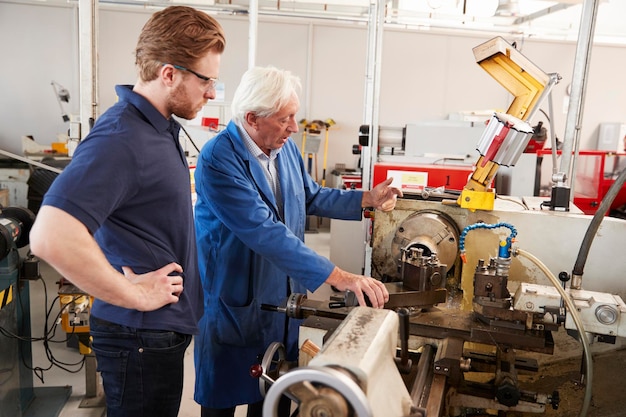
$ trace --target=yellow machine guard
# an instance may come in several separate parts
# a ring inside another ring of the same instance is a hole
[[[536,105],[551,78],[501,37],[497,37],[472,49],[478,64],[515,97],[506,113],[511,115],[521,120],[526,120],[529,113]],[[482,155],[477,166],[483,167],[476,170],[462,191],[457,203],[459,206],[473,210],[491,210],[493,206],[494,192],[489,188],[499,166],[491,160],[484,164]],[[484,198],[480,198],[477,193],[485,193]],[[489,174],[485,178],[485,172]]]
[[[515,97],[506,113],[523,120],[529,111],[533,109],[549,81],[549,76],[540,69],[501,37],[497,37],[472,49],[477,63],[510,93]]]

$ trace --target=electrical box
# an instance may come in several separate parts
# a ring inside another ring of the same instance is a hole
[[[77,335],[79,343],[78,349],[81,354],[88,355],[92,353],[89,332],[89,325],[92,303],[93,305],[93,297],[85,293],[72,284],[62,284],[58,290],[61,312],[61,325],[64,331],[69,335]]]
[[[616,152],[626,152],[626,123],[600,123],[596,149]]]

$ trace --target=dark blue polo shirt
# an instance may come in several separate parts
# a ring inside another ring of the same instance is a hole
[[[184,290],[178,303],[169,305],[152,312],[141,312],[118,307],[96,300],[91,313],[96,317],[127,326],[146,329],[171,330],[194,335],[203,310],[202,289],[198,273],[189,168],[178,139],[179,125],[176,121],[166,119],[143,97],[133,92],[131,86],[117,86],[115,90],[120,100],[98,119],[90,133],[78,146],[71,162],[54,182],[44,197],[43,203],[64,210],[82,222],[94,236],[110,263],[121,272],[121,266],[129,266],[138,274],[158,269],[171,262],[178,262],[184,269]],[[91,265],[85,265],[85,274],[89,274]]]

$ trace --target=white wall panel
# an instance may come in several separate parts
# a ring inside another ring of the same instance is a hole
[[[69,89],[71,97],[67,112],[78,112],[78,83],[77,12],[72,6],[48,6],[7,3],[0,2],[0,50],[3,61],[0,72],[0,148],[21,154],[20,136],[30,134],[44,145],[56,140],[56,134],[67,131],[50,84],[53,79]],[[363,122],[367,32],[364,25],[312,20],[261,16],[258,28],[257,64],[287,68],[301,77],[304,88],[299,118],[318,119],[333,118],[337,124],[331,129],[327,167],[329,172],[339,162],[353,168],[358,158],[351,154],[352,145],[357,143],[358,126]],[[475,63],[472,48],[493,37],[489,35],[440,34],[424,31],[417,32],[392,28],[384,32],[381,77],[380,126],[402,126],[409,123],[447,118],[450,113],[495,108],[504,111],[513,100],[504,89]],[[99,73],[100,90],[99,111],[103,111],[116,101],[113,86],[118,83],[134,83],[135,75],[133,51],[139,31],[153,10],[136,8],[114,9],[106,7],[100,10]],[[626,85],[621,78],[626,63],[626,47],[597,45],[593,48],[581,136],[581,149],[595,146],[598,124],[604,122],[626,122]],[[566,86],[571,82],[575,43],[512,39],[507,41],[517,41],[523,54],[547,73],[558,72],[564,79],[554,88],[555,132],[562,139],[565,120],[564,103]],[[225,101],[229,102],[241,76],[248,66],[248,21],[246,16],[220,16],[220,20],[227,34],[227,48],[222,60],[220,78],[226,85]],[[318,176],[321,180],[323,152],[322,146],[318,158]],[[541,107],[547,112],[548,108],[545,102]],[[536,120],[546,119],[538,113]]]

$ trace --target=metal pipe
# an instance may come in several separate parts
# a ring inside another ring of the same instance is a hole
[[[258,0],[250,0],[248,10],[249,23],[248,40],[248,69],[253,68],[256,64],[257,39],[258,15]]]
[[[80,110],[81,136],[85,137],[89,132],[97,115],[98,77],[97,53],[98,15],[98,7],[97,0],[79,0],[79,39],[80,61]]]
[[[554,121],[553,98],[551,93],[548,98],[548,106],[549,106],[548,110],[550,122],[550,129],[551,151],[553,172],[551,173],[556,174],[558,167],[557,169],[558,164],[557,159],[557,147],[558,145],[556,135],[556,130],[554,126]]]
[[[363,190],[368,190],[372,188],[373,170],[373,165],[377,157],[379,120],[380,74],[383,38],[384,10],[384,1],[370,0],[368,28],[368,38],[366,66],[366,78],[364,108],[364,125],[369,125],[369,146],[362,147],[361,158],[361,174]],[[364,245],[365,257],[363,269],[365,275],[371,275],[371,245]],[[370,221],[364,221],[362,225],[363,243],[368,241]]]
[[[371,188],[372,174],[372,167],[377,158],[378,138],[378,127],[380,87],[380,73],[382,50],[382,41],[384,18],[384,8],[380,1],[370,0],[370,6],[368,26],[368,43],[367,47],[365,99],[364,110],[364,124],[369,126],[369,142],[366,150],[369,154],[366,159],[364,153],[362,157],[362,186],[365,191]]]
[[[34,166],[54,172],[60,174],[63,170],[44,164],[16,154],[0,149],[0,154],[2,154]]]
[[[572,154],[575,148],[577,154],[578,150],[577,142],[579,141],[584,100],[588,72],[596,18],[598,7],[598,0],[584,0],[580,26],[570,92],[570,99],[566,121],[560,171],[567,174],[566,180],[570,185],[571,192],[569,201],[573,200],[575,179],[575,162],[577,155],[572,159]]]

